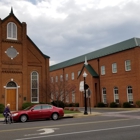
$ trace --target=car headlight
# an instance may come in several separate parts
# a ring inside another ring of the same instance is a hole
[[[11,115],[13,116],[13,117],[18,115],[18,113],[15,113]]]

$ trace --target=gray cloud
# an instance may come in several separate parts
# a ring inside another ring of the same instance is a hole
[[[1,5],[0,14],[0,18],[5,18],[9,14],[11,6],[13,6],[14,12],[17,18],[22,22],[26,21],[27,25],[27,32],[29,36],[42,52],[51,57],[51,64],[58,63],[84,54],[119,42],[133,37],[140,37],[139,27],[140,23],[139,15],[140,11],[139,6],[140,8],[140,2],[137,0],[130,0],[126,2],[122,0],[123,2],[118,5],[112,6],[109,5],[101,8],[100,9],[99,5],[101,1],[92,0],[89,5],[92,7],[88,8],[85,4],[78,5],[75,0],[56,0],[58,1],[50,0],[19,0],[21,1],[15,0],[0,0],[0,7]],[[56,7],[52,6],[59,1],[60,1]]]

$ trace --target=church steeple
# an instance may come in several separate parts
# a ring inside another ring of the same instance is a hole
[[[11,10],[10,15],[13,15],[13,8],[11,6]]]

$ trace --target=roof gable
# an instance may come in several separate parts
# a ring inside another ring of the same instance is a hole
[[[92,67],[90,64],[84,65],[86,64],[84,64],[80,72],[80,73],[77,78],[78,79],[82,73],[84,69],[85,68],[86,68],[88,72],[92,75],[92,77],[96,78],[100,77],[99,76],[96,72]]]
[[[20,25],[21,23],[15,15],[14,16],[13,9],[11,7],[11,11],[7,17],[2,20],[2,22],[5,22],[8,18],[13,17]]]

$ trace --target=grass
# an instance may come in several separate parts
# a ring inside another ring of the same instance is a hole
[[[4,117],[2,113],[0,113],[0,118],[3,118]]]
[[[64,110],[64,114],[68,114],[75,113],[79,113],[79,111],[74,111],[68,110]]]

